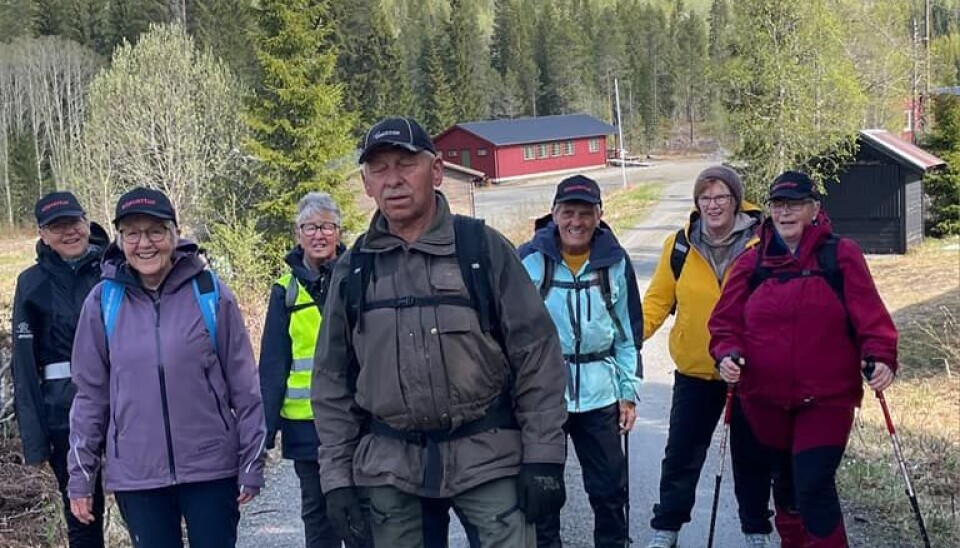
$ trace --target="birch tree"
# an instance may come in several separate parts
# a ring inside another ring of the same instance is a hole
[[[169,196],[188,230],[204,228],[206,206],[215,206],[207,200],[219,179],[230,177],[241,130],[239,111],[243,96],[241,86],[223,63],[209,54],[198,51],[192,39],[177,25],[152,25],[135,46],[125,43],[116,50],[110,68],[99,74],[90,86],[88,121],[84,137],[85,156],[88,184],[94,185],[99,202],[111,203],[116,194],[135,186],[147,186],[161,190]]]

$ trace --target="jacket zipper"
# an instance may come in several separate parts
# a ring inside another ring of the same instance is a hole
[[[174,457],[168,402],[166,392],[164,363],[161,343],[160,330],[160,319],[159,296],[154,302],[154,306],[156,315],[155,332],[155,337],[157,346],[158,368],[158,372],[161,396],[162,410],[164,421],[164,425],[168,455],[168,462],[172,479],[175,484],[177,483],[175,458]]]
[[[220,417],[226,431],[230,430],[228,423],[223,414],[221,405],[218,397],[214,389],[212,382],[210,378],[208,369],[204,368],[204,375],[209,389],[212,396],[216,404],[218,414]]]

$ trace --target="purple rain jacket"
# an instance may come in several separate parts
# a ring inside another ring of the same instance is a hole
[[[127,288],[108,347],[101,312],[101,283],[94,287],[84,302],[73,347],[72,376],[78,390],[70,412],[69,494],[72,499],[92,495],[97,471],[102,466],[107,491],[143,490],[238,476],[239,485],[255,494],[263,484],[265,422],[255,362],[249,338],[233,293],[221,283],[217,317],[218,352],[214,350],[190,281],[204,269],[196,244],[182,239],[173,255],[173,268],[155,295],[151,297],[128,266],[121,251],[114,243],[105,251],[101,278],[116,280]]]

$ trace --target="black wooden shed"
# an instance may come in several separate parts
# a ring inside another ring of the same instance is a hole
[[[866,253],[904,253],[910,248],[922,242],[923,236],[924,201],[922,179],[928,170],[944,165],[942,160],[884,130],[861,130],[858,137],[858,151],[855,161],[840,174],[839,181],[826,182],[823,204],[837,234],[855,239]]]

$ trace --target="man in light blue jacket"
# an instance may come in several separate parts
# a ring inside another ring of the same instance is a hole
[[[582,175],[576,175],[560,181],[555,196],[551,215],[540,222],[533,239],[519,248],[523,263],[544,300],[558,331],[567,367],[567,387],[568,417],[564,428],[572,440],[583,471],[585,488],[595,515],[594,545],[599,548],[626,547],[628,537],[626,513],[627,493],[626,464],[619,437],[632,429],[636,416],[635,408],[642,376],[641,346],[643,326],[641,304],[634,271],[628,255],[605,224],[601,222],[602,204],[600,189],[596,182]],[[559,514],[537,521],[538,548],[557,548],[561,547]]]

